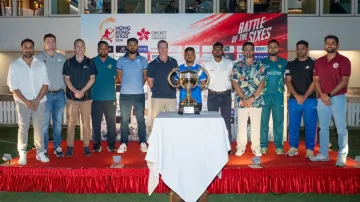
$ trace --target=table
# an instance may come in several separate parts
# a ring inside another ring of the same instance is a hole
[[[148,141],[149,145],[147,154],[145,158],[150,170],[149,174],[148,189],[149,195],[151,195],[159,183],[159,174],[161,174],[163,182],[183,199],[188,202],[195,202],[204,192],[216,176],[218,176],[228,161],[228,152],[231,148],[228,138],[228,134],[224,120],[218,112],[203,112],[199,115],[195,115],[189,114],[179,115],[174,112],[160,112],[154,120],[153,129]]]

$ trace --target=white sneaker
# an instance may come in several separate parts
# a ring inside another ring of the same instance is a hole
[[[43,163],[45,163],[49,162],[49,158],[46,157],[44,153],[38,153],[36,156],[36,160],[41,161]]]
[[[297,156],[298,154],[298,149],[293,147],[291,147],[286,154],[288,156],[292,157],[293,156]]]
[[[253,154],[258,157],[262,156],[262,153],[260,149],[255,149],[254,151],[253,149]]]
[[[127,147],[125,143],[122,143],[119,148],[118,147],[117,153],[124,153],[127,149]]]
[[[146,153],[148,149],[146,143],[141,143],[140,146],[140,150],[145,153],[145,151]]]
[[[237,156],[242,156],[245,152],[245,150],[243,149],[238,148],[235,154]]]
[[[23,166],[21,165],[26,165],[27,163],[27,161],[26,154],[24,155],[20,155],[18,162],[18,165]]]

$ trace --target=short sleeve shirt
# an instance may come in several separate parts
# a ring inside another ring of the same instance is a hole
[[[286,76],[291,76],[291,82],[296,92],[300,95],[305,95],[306,91],[308,90],[310,86],[313,82],[314,69],[315,65],[315,59],[313,58],[308,57],[308,59],[304,61],[301,61],[296,58],[295,60],[291,61],[288,62],[286,68],[286,73],[285,71]],[[316,98],[316,92],[314,91],[313,93],[308,96],[308,98]],[[294,94],[290,94],[290,99],[295,99]]]
[[[240,88],[241,88],[244,95],[249,97],[253,95],[257,89],[260,83],[265,79],[266,71],[266,70],[262,62],[257,60],[251,65],[250,66],[245,63],[245,60],[242,60],[235,62],[234,65],[232,72],[232,80],[237,81]],[[252,107],[259,108],[263,107],[264,106],[264,102],[263,93],[259,93],[261,94],[259,96],[255,98],[254,102],[252,103]],[[236,94],[235,103],[236,107],[239,108],[246,108],[244,101],[244,99],[242,99],[237,95]]]
[[[63,74],[70,77],[70,81],[74,88],[78,90],[80,90],[84,88],[90,79],[90,76],[95,75],[98,73],[95,64],[90,58],[86,57],[80,62],[78,62],[75,57],[73,57],[69,58],[64,64],[63,70]],[[66,95],[67,99],[73,100],[76,101],[83,101],[92,100],[92,89],[90,88],[86,91],[84,96],[81,98],[76,98],[73,92],[67,87],[66,90]]]
[[[175,99],[176,97],[176,89],[172,88],[169,84],[167,79],[169,74],[174,68],[178,67],[178,65],[177,60],[169,56],[166,62],[161,61],[159,57],[158,57],[149,63],[147,74],[147,77],[153,79],[153,87],[151,88],[152,94],[152,98],[160,98]]]
[[[266,58],[262,60],[262,61],[265,66],[266,70],[266,78],[264,90],[264,94],[267,95],[275,95],[283,93],[285,90],[284,81],[285,73],[287,62],[288,61],[280,57],[277,58],[279,59],[275,61],[271,61],[269,57]]]
[[[198,86],[202,83],[200,82],[206,80],[206,75],[204,72],[200,72],[200,66],[199,64],[195,64],[189,68],[192,71],[197,71],[199,74],[199,85],[194,88],[191,89],[191,95],[193,99],[195,99],[197,104],[201,104],[202,102],[202,97],[201,93],[202,91],[200,86]],[[180,92],[179,99],[180,103],[185,97],[186,99],[186,89],[182,88],[180,88]],[[186,70],[188,70],[188,66],[185,64],[179,65],[178,72]],[[176,74],[174,77],[175,80],[179,80],[179,78]]]
[[[120,92],[122,94],[144,94],[144,90],[143,71],[148,69],[148,62],[146,58],[137,54],[136,58],[133,60],[129,59],[127,54],[123,55],[125,56],[119,58],[117,62],[117,69],[122,71],[122,80]]]
[[[351,64],[350,60],[346,57],[338,53],[337,53],[335,58],[334,58],[330,61],[327,60],[327,56],[326,55],[316,60],[315,67],[314,75],[319,77],[320,82],[323,92],[327,94],[332,92],[331,91],[342,81],[342,77],[346,76],[350,78],[351,72]],[[345,87],[335,94],[335,96],[338,95],[345,94],[347,91],[347,87]]]
[[[116,60],[110,57],[109,57],[104,61],[102,61],[100,57],[98,56],[97,56],[92,59],[96,66],[98,73],[95,77],[95,81],[92,87],[93,99],[93,100],[100,101],[112,101],[116,100],[116,92],[115,79],[117,74],[116,67]]]

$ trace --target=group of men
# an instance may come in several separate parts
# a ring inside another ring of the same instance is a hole
[[[68,59],[56,51],[56,36],[48,34],[44,36],[44,52],[34,57],[34,42],[28,38],[21,42],[22,56],[10,64],[8,79],[8,85],[15,98],[19,126],[18,137],[19,165],[25,165],[30,116],[33,120],[35,145],[37,152],[36,159],[42,162],[49,162],[48,147],[49,137],[48,132],[51,119],[53,123],[54,153],[58,158],[64,156],[61,146],[61,130],[64,107],[66,106],[67,118],[67,146],[66,157],[73,156],[75,128],[80,111],[83,128],[84,155],[92,155],[89,146],[92,123],[93,135],[93,152],[101,152],[101,122],[104,114],[107,125],[107,151],[115,152],[116,130],[115,126],[116,102],[116,83],[120,84],[120,110],[122,118],[121,133],[121,143],[116,152],[123,153],[127,151],[130,112],[133,106],[138,125],[138,133],[141,152],[147,152],[146,137],[146,128],[144,115],[145,107],[145,96],[143,87],[146,81],[152,90],[151,107],[151,124],[160,111],[177,111],[176,90],[169,85],[167,79],[169,72],[178,66],[178,61],[168,55],[168,43],[163,40],[158,42],[158,57],[148,64],[147,59],[138,54],[138,40],[134,38],[127,39],[127,53],[116,61],[108,56],[109,47],[106,41],[98,42],[98,55],[91,59],[85,56],[85,42],[78,38],[74,43],[75,55]],[[254,44],[248,41],[242,45],[244,58],[235,62],[224,58],[224,45],[217,41],[213,46],[213,59],[204,63],[203,67],[208,71],[210,77],[207,105],[209,111],[220,111],[231,139],[231,120],[232,88],[236,93],[235,105],[237,109],[238,120],[237,149],[235,155],[240,156],[244,154],[247,142],[247,127],[249,116],[251,123],[251,149],[256,157],[268,153],[268,135],[270,114],[272,111],[275,144],[277,155],[283,154],[284,93],[286,84],[291,93],[289,101],[289,137],[290,149],[287,153],[288,157],[298,155],[299,131],[301,118],[304,114],[307,156],[311,161],[328,161],[329,125],[333,114],[339,135],[339,155],[336,165],[345,167],[348,150],[346,122],[346,90],[351,70],[350,60],[337,52],[339,41],[336,36],[326,36],[325,47],[327,54],[316,61],[308,56],[309,47],[307,41],[299,41],[296,45],[297,58],[289,62],[279,56],[279,42],[273,39],[268,42],[268,57],[260,61],[255,59]],[[194,71],[200,71],[200,65],[195,63],[196,55],[194,48],[188,47],[184,52],[185,63],[179,66],[179,70],[190,68]],[[315,156],[314,151],[316,135],[317,117],[319,118],[320,134],[320,153]],[[199,86],[192,89],[192,96],[202,108],[202,90]],[[179,97],[180,101],[186,97],[186,90],[181,88]],[[199,83],[208,79],[205,74],[200,74]]]

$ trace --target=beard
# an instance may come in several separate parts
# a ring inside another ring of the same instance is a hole
[[[279,52],[275,52],[277,53],[269,53],[270,56],[277,56]]]
[[[326,50],[327,53],[332,53],[336,52],[336,50],[331,48],[329,48],[327,49]]]
[[[214,55],[214,58],[222,58],[222,55]]]
[[[137,50],[129,50],[128,48],[128,52],[131,54],[136,54],[137,52]]]
[[[105,53],[99,53],[99,56],[102,57],[106,57],[108,55]]]
[[[27,58],[31,58],[33,55],[31,52],[27,51],[22,55]]]

